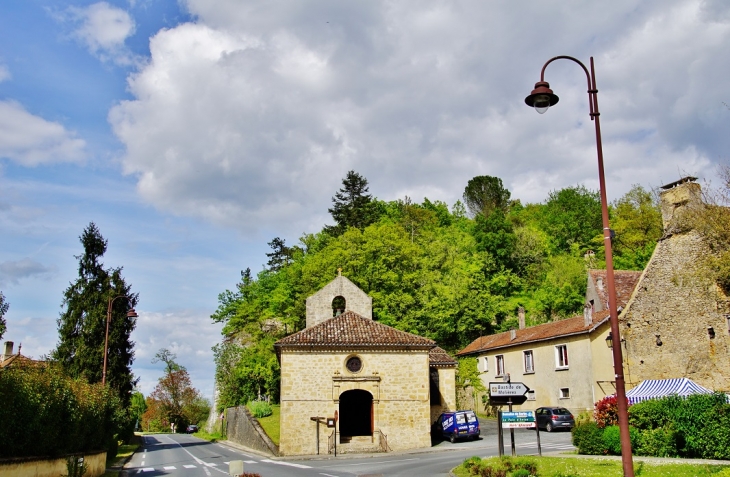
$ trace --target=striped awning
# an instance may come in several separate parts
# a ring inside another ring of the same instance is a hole
[[[665,397],[671,395],[676,395],[684,397],[694,394],[711,394],[712,391],[699,385],[687,378],[674,378],[676,379],[653,380],[646,380],[642,382],[637,386],[626,392],[626,396],[630,405],[647,400]]]

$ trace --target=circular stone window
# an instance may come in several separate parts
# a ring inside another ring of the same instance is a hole
[[[347,370],[353,373],[355,373],[359,372],[362,368],[362,362],[360,358],[356,356],[355,356],[348,358],[346,362],[346,366]]]

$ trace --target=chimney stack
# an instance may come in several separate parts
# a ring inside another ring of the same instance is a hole
[[[511,342],[512,340],[516,339],[516,330],[512,329],[510,331],[510,338]]]
[[[13,355],[14,342],[10,341],[5,341],[4,351],[2,355],[2,362],[9,358]]]
[[[670,234],[685,231],[693,228],[691,221],[692,217],[686,213],[697,209],[703,205],[701,194],[701,187],[696,181],[696,177],[687,176],[679,180],[660,187],[664,190],[660,193],[661,210],[663,225],[665,234]]]
[[[584,325],[585,327],[589,327],[592,323],[592,313],[593,309],[591,304],[585,304],[584,307]]]
[[[518,307],[518,317],[519,329],[525,329],[526,325],[525,320],[525,310],[522,306]]]

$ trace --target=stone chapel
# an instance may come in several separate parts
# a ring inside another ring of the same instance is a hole
[[[430,426],[443,410],[456,410],[455,379],[456,361],[431,340],[378,323],[372,319],[372,299],[344,276],[339,276],[306,300],[306,328],[276,342],[275,347],[281,368],[280,455],[303,455],[331,453],[336,443],[338,453],[357,452],[383,452],[431,446]],[[338,418],[336,430],[327,426],[327,418],[333,418],[337,412]]]

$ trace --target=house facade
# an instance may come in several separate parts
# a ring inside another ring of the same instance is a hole
[[[307,328],[278,341],[275,346],[281,367],[281,435],[279,449],[281,455],[327,454],[336,441],[339,452],[374,452],[427,447],[431,445],[430,425],[442,411],[455,409],[455,375],[456,361],[429,339],[395,329],[372,320],[372,300],[344,276],[339,276],[307,300]],[[337,434],[326,426],[326,418],[338,415]]]

